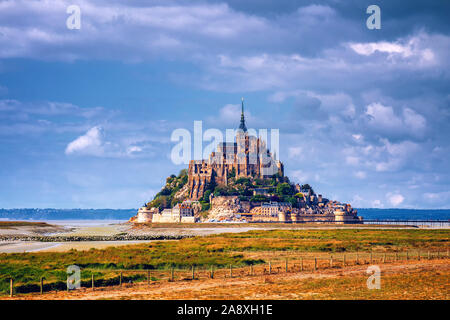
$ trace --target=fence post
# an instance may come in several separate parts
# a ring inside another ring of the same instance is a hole
[[[439,259],[440,252],[438,250],[437,253],[437,259]]]
[[[373,255],[371,251],[370,256],[370,264],[374,263],[373,262]]]
[[[41,277],[40,280],[40,294],[43,294],[43,281],[44,277]]]
[[[196,279],[195,278],[195,267],[196,266],[192,265],[192,280]]]
[[[250,275],[253,276],[254,274],[253,265],[250,265]]]
[[[428,260],[430,260],[430,251],[428,251]]]
[[[150,270],[147,270],[147,284],[150,285]]]
[[[95,288],[94,283],[94,275],[92,272],[91,277],[91,282],[92,288],[94,291],[94,286]]]
[[[286,257],[285,264],[285,272],[288,273],[288,260]]]
[[[421,258],[420,251],[419,249],[417,255],[418,255],[418,259],[420,262]]]
[[[13,297],[13,291],[14,289],[13,287],[14,283],[13,285],[14,281],[13,278],[10,278],[10,297]]]
[[[356,264],[359,265],[359,255],[357,251],[356,256]]]
[[[409,252],[407,249],[406,254],[406,259],[408,262],[409,258]]]
[[[214,277],[214,272],[213,265],[211,265],[211,266],[210,270],[211,268],[210,273],[210,278],[213,279]]]
[[[123,273],[121,270],[120,274],[119,285],[122,286]]]
[[[447,258],[449,258],[449,250],[447,248]]]
[[[398,252],[396,252],[395,255],[395,261],[398,261]]]
[[[174,268],[173,265],[171,268],[170,279],[172,283],[174,280]]]
[[[343,267],[347,266],[346,265],[346,256],[347,255],[343,254]]]
[[[333,258],[331,254],[330,257],[330,268],[333,268]]]
[[[317,259],[315,256],[314,261],[314,271],[318,270],[317,269]]]

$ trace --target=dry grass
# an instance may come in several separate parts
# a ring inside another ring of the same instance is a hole
[[[441,299],[448,300],[450,296],[449,286],[450,272],[450,266],[447,260],[421,260],[386,264],[381,266],[381,290],[369,290],[366,285],[367,276],[366,271],[367,266],[353,266],[342,269],[329,269],[316,272],[295,272],[266,275],[238,277],[230,279],[208,279],[191,281],[159,282],[149,286],[143,283],[138,285],[96,289],[83,289],[69,293],[65,292],[25,295],[14,297],[18,299],[143,299],[147,300],[166,299],[236,299],[240,300],[251,299],[281,299],[285,300],[298,299]]]

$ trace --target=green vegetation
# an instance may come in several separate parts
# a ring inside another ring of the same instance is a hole
[[[298,203],[298,197],[295,197],[296,192],[294,184],[290,182],[288,177],[282,177],[277,174],[271,177],[263,179],[252,177],[243,177],[236,179],[234,177],[235,173],[233,171],[228,174],[228,186],[217,186],[214,190],[213,194],[216,196],[239,196],[240,201],[265,202],[271,201],[284,202],[289,202],[295,207]],[[253,189],[265,189],[268,195],[253,195]],[[306,189],[310,189],[310,185],[305,185]]]
[[[179,176],[172,175],[166,179],[166,184],[159,193],[156,194],[154,198],[151,202],[147,203],[147,207],[150,208],[155,207],[161,210],[166,208],[170,208],[174,206],[178,203],[183,201],[184,199],[183,197],[177,198],[175,196],[186,184],[188,181],[188,170],[184,169],[180,171]]]
[[[239,196],[240,201],[265,202],[271,201],[282,202],[290,202],[294,208],[299,205],[299,200],[304,195],[297,193],[294,184],[290,182],[289,177],[281,176],[278,173],[270,177],[262,179],[257,177],[241,177],[236,179],[236,171],[233,167],[227,174],[227,186],[217,184],[213,175],[211,180],[205,187],[205,192],[203,196],[199,201],[202,206],[202,211],[207,211],[210,207],[210,197],[212,193],[215,196]],[[188,171],[184,168],[177,176],[172,175],[166,179],[166,183],[159,193],[155,195],[154,199],[146,204],[148,208],[158,208],[161,210],[172,207],[188,198],[188,194],[180,194],[181,189],[188,183]],[[268,196],[262,195],[253,195],[253,189],[266,189]],[[313,194],[314,192],[310,185],[306,184],[301,186],[301,189],[305,191],[310,190]]]
[[[37,285],[41,276],[46,277],[46,283],[54,289],[64,285],[67,265],[76,264],[82,268],[82,280],[88,281],[93,271],[97,280],[115,283],[118,269],[166,269],[170,267],[185,268],[195,265],[203,267],[213,265],[220,267],[229,265],[242,266],[261,263],[274,258],[274,252],[283,253],[289,251],[297,253],[344,252],[364,251],[389,252],[411,250],[445,250],[449,249],[450,230],[409,230],[351,229],[333,230],[258,230],[241,233],[232,233],[182,239],[178,241],[159,241],[150,243],[98,249],[91,249],[87,251],[49,252],[0,254],[0,292],[8,293],[8,278],[13,277],[18,285]]]

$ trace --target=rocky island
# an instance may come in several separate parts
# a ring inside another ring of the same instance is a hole
[[[139,209],[137,215],[131,218],[131,222],[139,223],[162,222],[166,223],[223,222],[277,222],[290,223],[315,222],[360,223],[362,220],[350,204],[330,200],[315,192],[309,184],[294,184],[284,173],[284,165],[267,148],[266,143],[260,138],[249,134],[245,122],[243,101],[240,124],[236,131],[235,142],[221,142],[207,160],[190,160],[188,169],[182,169],[178,176],[172,175],[166,179],[166,184],[154,198]]]

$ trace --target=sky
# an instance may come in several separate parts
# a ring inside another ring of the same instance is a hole
[[[450,25],[448,21],[450,1],[380,1],[350,0],[318,1],[272,0],[188,1],[48,0],[0,1],[0,208],[136,208],[152,198],[164,184],[166,177],[188,166],[173,164],[170,155],[175,143],[170,139],[174,130],[181,128],[193,131],[194,121],[202,121],[203,130],[238,128],[241,97],[245,98],[247,128],[280,129],[279,159],[284,163],[286,175],[295,183],[308,183],[324,197],[350,203],[355,207],[400,208],[450,208]],[[381,12],[381,29],[367,29],[367,6],[377,4]],[[77,5],[80,9],[80,29],[69,29],[67,7]]]

